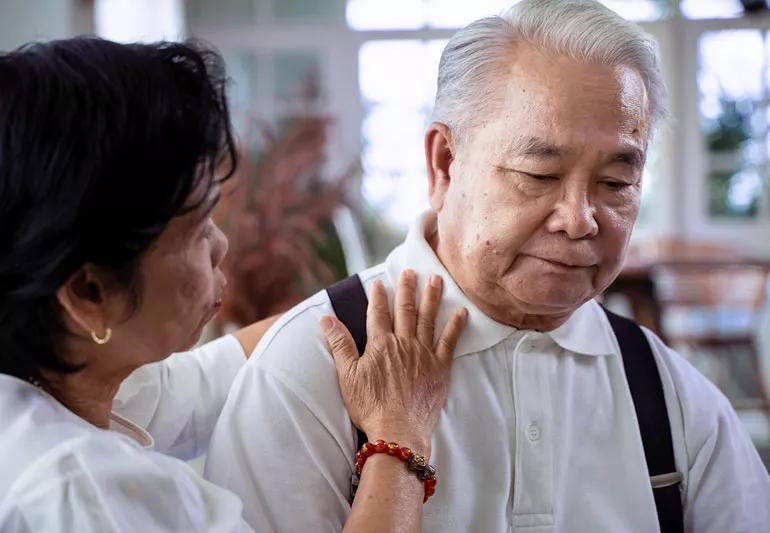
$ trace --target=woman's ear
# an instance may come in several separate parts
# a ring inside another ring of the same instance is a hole
[[[437,213],[442,209],[451,180],[450,167],[455,157],[455,153],[450,129],[446,124],[435,122],[429,126],[425,136],[425,151],[428,174],[429,188],[429,198],[433,211]]]
[[[110,326],[111,318],[111,305],[108,301],[105,281],[98,268],[88,262],[70,276],[62,286],[56,292],[57,299],[62,308],[66,324],[79,329],[86,333],[95,332],[100,335]]]

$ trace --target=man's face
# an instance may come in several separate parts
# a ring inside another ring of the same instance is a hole
[[[444,173],[431,169],[431,203],[438,216],[438,233],[433,242],[442,261],[469,298],[490,316],[508,324],[546,329],[555,327],[586,301],[602,292],[618,274],[639,208],[641,179],[648,134],[647,100],[642,78],[630,68],[596,65],[546,54],[533,47],[520,47],[513,53],[509,70],[499,73],[503,102],[499,110],[472,129],[463,145],[455,146]],[[430,153],[432,142],[429,132],[427,145]]]

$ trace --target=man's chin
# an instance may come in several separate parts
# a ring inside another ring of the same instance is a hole
[[[558,315],[572,312],[592,298],[590,291],[539,290],[541,291],[526,291],[522,294],[516,295],[517,298],[526,309],[527,314],[540,315]]]

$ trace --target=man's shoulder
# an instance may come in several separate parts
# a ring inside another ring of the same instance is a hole
[[[319,326],[320,317],[334,313],[333,309],[326,290],[322,290],[287,311],[266,333],[246,365],[244,372],[265,372],[287,384],[291,382],[311,380],[319,377],[319,373],[328,373],[334,370],[330,352]],[[357,274],[367,288],[373,280],[385,275],[384,265],[380,264]]]

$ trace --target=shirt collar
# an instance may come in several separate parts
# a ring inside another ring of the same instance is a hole
[[[458,341],[455,357],[486,350],[521,330],[496,321],[483,312],[465,296],[427,242],[426,237],[435,231],[436,223],[435,214],[429,211],[420,216],[411,226],[405,241],[391,252],[385,262],[385,272],[390,285],[395,286],[401,272],[408,267],[417,271],[420,290],[431,274],[438,274],[443,278],[444,284],[442,303],[436,322],[437,335],[442,331],[453,311],[459,307],[465,307],[469,311],[468,322]],[[597,303],[592,300],[580,307],[563,325],[547,334],[554,342],[567,351],[588,355],[609,355],[615,353],[613,340],[609,335],[609,323]]]

